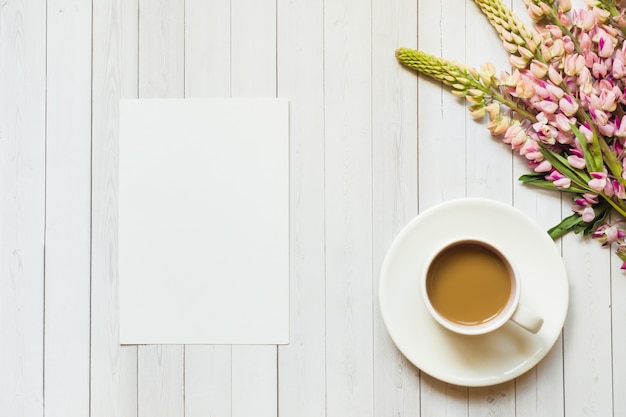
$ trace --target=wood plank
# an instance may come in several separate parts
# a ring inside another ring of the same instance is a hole
[[[185,349],[185,371],[184,376],[185,398],[185,417],[199,417],[212,416],[227,417],[231,415],[231,346],[227,345],[221,346],[187,345]]]
[[[199,0],[185,0],[185,97],[228,97],[230,93],[230,0],[207,1]],[[231,346],[220,346],[190,345],[185,347],[185,371],[184,375],[185,399],[185,417],[222,416],[227,417],[231,415],[232,394],[231,389]]]
[[[230,43],[231,21],[230,0],[185,0],[185,97],[230,97],[231,49]]]
[[[487,387],[471,388],[468,391],[469,406],[468,409],[468,416],[472,417],[487,416],[498,416],[504,417],[515,416],[515,388],[514,381],[510,381],[505,383]]]
[[[139,2],[139,40],[138,81],[140,98],[184,98],[184,0],[169,1],[165,0],[149,0]],[[182,417],[184,413],[184,345],[143,345],[138,347],[138,417]]]
[[[183,348],[179,345],[139,345],[138,360],[137,397],[138,405],[137,416],[184,416],[184,365]]]
[[[272,0],[231,0],[231,93],[232,97],[276,97],[276,2]],[[263,346],[240,345],[232,347],[232,417],[276,416],[278,412],[277,407],[277,373],[277,347],[270,345]]]
[[[230,53],[231,89],[233,97],[274,97],[276,93],[276,0],[231,0],[231,49]]]
[[[584,241],[578,234],[563,237],[563,257],[567,268],[570,284],[570,305],[563,333],[564,347],[564,369],[565,415],[581,413],[591,415],[612,415],[613,391],[611,352],[611,327],[610,270],[609,265],[611,253],[599,247],[598,243],[590,239]],[[569,201],[563,207],[563,216],[571,214]]]
[[[93,3],[92,114],[92,186],[91,321],[91,417],[132,417],[137,415],[137,346],[119,346],[117,225],[118,213],[118,162],[119,98],[137,97],[138,25],[138,1],[118,0],[104,0]]]
[[[44,389],[46,415],[69,417],[90,415],[90,314],[91,164],[91,32],[91,4],[79,1],[49,0],[47,6],[47,86],[46,211],[45,352]]]
[[[43,416],[43,400],[44,312],[43,308],[44,288],[45,175],[46,93],[46,3],[42,1],[25,2],[4,2],[0,15],[0,97],[0,221],[0,392],[0,415],[23,417]]]
[[[184,0],[142,0],[139,4],[139,59],[138,64],[139,98],[182,98],[184,94],[184,55],[185,51],[184,46],[185,39],[184,32]]]
[[[624,271],[620,269],[622,263],[614,253],[614,247],[611,251],[611,289],[612,293],[611,302],[611,315],[612,323],[611,327],[612,335],[612,347],[613,393],[619,393],[613,397],[613,416],[626,415],[626,396],[619,394],[626,392],[626,373],[619,371],[626,368],[626,334],[623,330],[626,326],[626,281]]]
[[[466,146],[465,150],[467,167],[466,178],[467,196],[489,198],[511,204],[513,195],[512,188],[513,184],[512,153],[509,147],[501,142],[500,138],[492,137],[485,125],[485,121],[475,122],[467,110],[466,113]],[[484,63],[491,62],[499,68],[508,69],[508,56],[497,34],[491,27],[476,4],[468,3],[466,7],[465,41],[465,57],[462,61],[479,70]],[[504,417],[515,415],[515,381],[510,381],[496,386],[469,389],[469,406],[468,411],[470,416],[495,415]],[[462,103],[466,109],[466,103]]]
[[[278,397],[276,376],[278,371],[277,366],[277,350],[275,345],[261,345],[257,346],[243,345],[232,346],[232,407],[231,411],[233,417],[273,417],[278,415],[277,403]]]
[[[349,0],[325,2],[324,15],[325,132],[326,268],[326,349],[327,417],[373,416],[373,381],[372,252],[372,188],[371,65],[371,7],[369,3]]]
[[[559,416],[564,414],[563,361],[563,341],[560,337],[551,351],[538,365],[516,380],[516,412],[518,416],[538,417],[549,415]],[[561,221],[561,197],[559,193],[528,186],[516,181],[513,188],[514,196],[514,206],[536,220],[545,231]],[[515,154],[513,167],[514,179],[530,171],[525,158]],[[554,243],[560,248],[562,242],[558,241]]]
[[[401,46],[415,47],[417,43],[417,2],[402,0],[372,2],[372,57],[389,57],[389,59],[372,59],[373,191],[373,253],[374,363],[374,415],[389,416],[420,415],[420,372],[398,350],[390,339],[381,317],[378,296],[379,275],[384,258],[391,243],[398,233],[417,213],[418,187],[417,180],[417,77],[411,72],[404,69],[393,57],[394,50]]]
[[[466,193],[465,177],[466,165],[465,154],[466,150],[465,131],[466,110],[461,102],[439,84],[421,76],[418,84],[419,168],[419,208],[421,212],[441,202],[454,198],[464,197]],[[419,1],[418,6],[418,29],[419,49],[435,56],[443,56],[447,59],[461,61],[464,57],[464,43],[460,42],[457,34],[465,31],[465,13],[462,7],[448,7],[449,2],[441,1],[433,2]],[[447,416],[468,416],[468,390],[440,382],[429,376],[422,374],[421,383],[421,406],[423,415],[438,415],[438,410],[445,410]]]
[[[325,303],[324,248],[324,136],[323,85],[324,81],[323,62],[323,0],[296,2],[286,0],[279,0],[277,5],[278,25],[277,51],[278,55],[278,96],[288,98],[290,102],[290,241],[291,245],[290,266],[290,344],[278,348],[279,371],[278,384],[280,415],[284,417],[317,417],[325,414],[326,379],[325,374],[325,313],[322,307]]]

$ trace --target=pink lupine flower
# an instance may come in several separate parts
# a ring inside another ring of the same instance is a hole
[[[520,69],[524,69],[525,68],[527,64],[527,60],[524,58],[520,56],[515,55],[511,55],[509,58],[509,62],[512,67]]]
[[[556,187],[565,189],[571,187],[571,179],[567,177],[558,171],[553,169],[549,174],[544,177],[553,183]]]
[[[598,127],[607,123],[608,121],[608,116],[606,112],[600,109],[595,109],[591,108],[589,111],[594,121]]]
[[[564,12],[565,13],[570,11],[572,6],[571,1],[572,0],[560,0],[558,6],[560,12]]]
[[[612,123],[608,123],[602,124],[598,124],[597,128],[598,128],[599,133],[607,137],[610,137],[614,135],[615,127]]]
[[[579,91],[586,94],[591,94],[593,91],[593,80],[592,75],[590,71],[587,67],[583,67],[579,74],[577,76],[576,82],[579,87]]]
[[[554,84],[559,85],[563,82],[563,79],[560,73],[561,72],[557,70],[554,65],[550,65],[548,70],[548,74],[549,78]]]
[[[565,93],[562,88],[559,87],[551,83],[545,83],[545,87],[548,91],[550,95],[550,99],[553,100],[557,101],[561,99],[565,94]]]
[[[571,124],[575,122],[575,119],[570,118],[565,115],[566,114],[560,113],[555,114],[554,120],[551,123],[561,132],[565,134],[570,134],[572,131]]]
[[[588,206],[589,207],[585,207],[582,212],[582,217],[583,221],[588,223],[592,221],[595,217],[595,213],[592,207]]]
[[[626,115],[619,119],[616,115],[614,123],[615,127],[614,135],[618,137],[626,137]]]
[[[571,76],[580,74],[582,70],[585,66],[585,60],[583,56],[577,54],[573,54],[566,57],[564,63],[564,71],[566,75]]]
[[[542,19],[544,15],[544,10],[543,12],[542,8],[535,4],[529,4],[527,8],[527,12],[530,18],[535,21],[538,21]]]
[[[525,159],[533,174],[522,176],[521,181],[536,185],[550,185],[559,189],[576,193],[583,189],[590,192],[576,196],[572,209],[586,224],[576,223],[574,230],[582,228],[586,237],[592,232],[594,220],[609,213],[623,216],[617,223],[604,225],[593,232],[593,237],[605,244],[618,246],[618,256],[624,261],[622,268],[626,269],[626,226],[622,229],[622,222],[626,223],[626,58],[626,1],[586,0],[587,10],[571,10],[571,0],[525,0],[530,16],[541,23],[529,31],[521,26],[503,30],[507,25],[498,19],[509,13],[504,11],[491,23],[497,29],[505,49],[509,52],[512,71],[496,76],[494,66],[488,73],[427,57],[410,56],[400,62],[413,67],[452,87],[454,95],[465,96],[470,112],[476,116],[489,116],[488,129]],[[556,228],[549,233],[556,238],[573,227],[569,216]]]
[[[503,138],[503,142],[510,144],[513,149],[517,149],[527,140],[527,136],[525,132],[519,123],[514,123],[507,129],[505,133]]]
[[[592,232],[592,237],[600,241],[603,246],[609,245],[615,242],[619,239],[623,239],[626,237],[626,233],[615,224],[611,225],[604,223]]]
[[[588,186],[592,189],[598,191],[604,191],[605,188],[607,183],[607,174],[603,172],[590,172],[592,179],[588,182]]]
[[[612,112],[616,110],[617,105],[616,100],[616,96],[612,89],[602,89],[599,97],[601,104],[601,108],[606,111]]]
[[[531,62],[530,66],[530,70],[533,75],[538,78],[544,78],[547,73],[549,68],[548,65],[535,59],[534,58]]]
[[[612,74],[614,78],[619,79],[623,78],[625,76],[626,72],[626,68],[625,66],[623,52],[622,54],[620,50],[619,52],[621,53],[615,55],[615,56],[612,63]]]
[[[576,47],[574,43],[569,36],[565,36],[564,35],[563,40],[564,53],[571,54],[576,50]]]
[[[586,123],[578,127],[580,131],[587,141],[588,142],[592,142],[593,140],[593,133],[589,127],[588,126],[586,122],[584,122]]]
[[[589,193],[585,193],[584,195],[583,193],[584,202],[585,200],[587,204],[591,205],[598,204],[598,196],[597,194]]]
[[[535,95],[535,88],[534,84],[531,80],[526,77],[522,77],[524,78],[520,78],[515,88],[515,92],[512,95],[519,98],[529,99]]]
[[[567,158],[568,163],[573,167],[579,169],[584,169],[586,165],[585,159],[579,156],[575,155],[569,155]]]
[[[555,39],[552,45],[549,49],[549,52],[552,58],[559,57],[563,56],[566,51],[566,47],[567,43],[564,39]]]
[[[610,69],[608,68],[607,67],[605,63],[601,62],[596,62],[591,65],[591,71],[594,77],[597,78],[603,78],[606,76]]]
[[[503,134],[507,130],[510,125],[511,120],[507,117],[503,116],[499,116],[492,120],[485,126],[492,132],[493,135],[499,135]]]
[[[571,117],[577,112],[578,108],[578,103],[569,95],[564,95],[559,101],[559,105],[560,109],[566,116]]]
[[[537,97],[533,97],[532,100],[534,102],[539,101],[539,99],[546,99],[550,98],[550,92],[547,87],[547,83],[545,81],[536,78],[526,72],[522,73],[522,77],[532,84]]]
[[[559,23],[565,27],[570,27],[572,24],[570,17],[562,11],[563,10],[559,10],[557,15],[557,17],[559,21]],[[560,9],[560,6],[561,2],[559,2],[559,9]]]
[[[538,147],[537,143],[535,139],[529,138],[524,143],[520,149],[519,152],[520,155],[525,157],[530,160],[535,158],[530,158],[526,155],[537,153],[541,156],[542,156],[540,152],[538,152]],[[626,169],[624,172],[626,173]]]
[[[534,107],[542,112],[550,114],[554,114],[559,107],[560,106],[556,103],[548,100],[543,100],[534,104]]]
[[[626,254],[626,243],[622,242],[619,242],[617,246],[616,253],[619,257],[623,259],[624,254]],[[624,260],[621,265],[620,269],[625,270],[626,268],[626,260]]]
[[[620,199],[626,199],[626,190],[623,184],[616,180],[612,180],[611,183],[613,190],[613,195]]]
[[[572,23],[576,26],[586,31],[591,30],[596,24],[596,15],[589,11],[580,9],[582,10],[573,11],[572,16]]]
[[[579,42],[581,49],[585,51],[590,50],[591,50],[593,46],[593,42],[591,38],[587,32],[583,32],[579,37]]]
[[[535,172],[548,172],[552,170],[552,165],[546,160],[544,160],[540,162],[534,169]]]
[[[607,11],[597,7],[593,7],[592,11],[593,13],[596,17],[596,22],[599,23],[604,23],[610,17],[610,13]]]
[[[583,55],[583,56],[585,60],[585,66],[589,68],[590,68],[596,63],[600,62],[600,60],[597,54],[591,50],[584,50]]]
[[[598,40],[598,47],[599,45],[598,55],[603,58],[607,58],[611,56],[613,53],[614,49],[614,45],[611,39],[607,36],[601,36]]]

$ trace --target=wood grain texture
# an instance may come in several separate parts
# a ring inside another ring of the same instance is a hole
[[[420,212],[449,199],[465,197],[467,192],[465,176],[466,172],[466,111],[464,103],[454,97],[438,83],[424,77],[419,77],[418,86],[418,117],[419,135],[418,150],[419,208]],[[454,35],[465,30],[465,11],[463,7],[445,7],[448,3],[444,1],[430,2],[419,1],[418,6],[418,48],[433,55],[461,61],[465,55],[465,45]],[[422,375],[421,383],[421,398],[422,416],[437,416],[437,410],[445,410],[445,416],[468,416],[468,390],[442,384],[429,376]]]
[[[186,98],[201,97],[230,97],[231,72],[230,67],[231,44],[230,39],[230,0],[207,1],[199,0],[186,0],[185,4],[184,65],[185,77],[184,93]],[[231,363],[232,351],[231,346],[216,346],[190,345],[185,347],[184,370],[184,407],[185,417],[230,417],[232,410],[232,374]]]
[[[278,347],[278,408],[280,417],[317,417],[325,414],[326,381],[325,364],[325,306],[324,163],[324,127],[323,0],[293,2],[288,0],[280,0],[277,4],[277,84],[278,96],[287,98],[290,102],[290,328],[290,344]]]
[[[276,0],[231,0],[231,97],[275,97],[277,88],[276,77]],[[278,368],[276,346],[239,345],[232,348],[232,417],[278,416],[277,404]]]
[[[345,0],[324,2],[324,38],[333,42],[326,42],[324,53],[325,128],[326,294],[326,370],[327,382],[326,411],[328,417],[367,417],[373,415],[373,371],[372,252],[372,176],[371,79],[371,13],[370,4],[358,1]]]
[[[563,238],[563,257],[566,263],[570,284],[570,304],[567,318],[563,332],[564,346],[564,368],[565,414],[570,415],[580,413],[592,416],[612,415],[612,400],[613,402],[611,350],[610,271],[609,257],[613,254],[601,249],[596,241],[588,240],[582,241],[578,235],[568,235]],[[563,215],[571,214],[569,201],[563,208]]]
[[[184,416],[184,365],[183,348],[179,345],[152,345],[148,346],[140,346],[138,354],[137,401],[137,417],[150,417],[154,416],[171,417]]]
[[[45,334],[45,371],[44,390],[46,416],[84,416],[89,414],[90,352],[91,182],[91,66],[92,48],[91,5],[85,2],[57,0],[47,2],[47,128],[46,167],[46,231]]]
[[[276,0],[231,0],[231,66],[232,96],[237,97],[272,97],[276,95]]]
[[[487,117],[480,120],[474,120],[466,109],[465,115],[466,123],[466,184],[468,197],[485,197],[511,204],[513,196],[512,192],[513,184],[512,153],[508,145],[503,144],[499,138],[493,138],[485,126]],[[487,62],[491,62],[499,68],[508,69],[508,57],[496,32],[492,29],[476,4],[466,3],[466,27],[465,55],[464,62],[478,69]],[[469,416],[496,415],[504,417],[515,416],[515,385],[512,381],[498,386],[483,388],[470,388],[469,393]],[[510,5],[510,0],[503,3]]]
[[[119,99],[137,97],[138,27],[138,1],[118,0],[93,2],[92,113],[92,187],[91,298],[91,393],[90,399],[91,417],[137,417],[137,346],[119,346],[117,221],[118,212]]]
[[[611,329],[612,333],[611,337],[613,349],[612,350],[612,383],[614,396],[613,399],[613,415],[617,416],[626,414],[626,396],[620,394],[626,392],[626,373],[618,371],[621,369],[626,369],[626,334],[623,330],[626,326],[626,273],[621,268],[622,263],[612,252],[611,257]]]
[[[246,345],[237,345],[232,347],[232,417],[274,417],[278,415],[277,368],[277,348],[273,345],[260,345],[256,346]]]
[[[185,47],[184,51],[185,91],[185,97],[230,97],[231,49],[231,4],[230,0],[185,0]]]
[[[571,213],[569,196],[523,186],[516,179],[529,168],[468,115],[465,104],[439,85],[398,66],[392,50],[404,45],[475,66],[491,60],[501,70],[509,67],[497,36],[473,1],[381,0],[171,0],[7,0],[0,4],[0,353],[0,416],[179,417],[306,417],[469,416],[562,417],[626,415],[626,348],[626,278],[614,253],[574,234],[558,241],[570,275],[570,306],[564,331],[551,352],[533,369],[510,383],[472,390],[444,383],[415,369],[390,342],[378,311],[377,287],[380,265],[394,236],[415,214],[454,197],[480,196],[510,203],[536,219],[546,230]],[[118,338],[117,261],[118,99],[136,97],[283,97],[290,100],[291,344],[284,346],[120,346]],[[522,0],[504,0],[529,24]]]
[[[0,415],[20,417],[43,417],[44,303],[45,158],[46,110],[46,5],[44,1],[4,2],[0,10],[0,177],[0,393]]]
[[[373,296],[372,302],[374,314],[374,416],[389,416],[420,415],[420,372],[397,349],[388,335],[381,316],[378,298],[379,276],[384,257],[392,241],[400,231],[417,213],[418,192],[417,159],[417,77],[396,63],[393,57],[393,51],[400,46],[417,45],[417,2],[400,0],[396,1],[372,1],[372,56],[390,59],[372,59],[372,146],[373,174],[372,179],[373,241]]]
[[[141,0],[139,12],[139,31],[138,88],[139,98],[183,98],[185,93],[184,68],[184,34],[184,0]],[[184,345],[144,345],[138,347],[138,417],[182,417],[184,413]]]
[[[219,346],[187,345],[185,349],[185,366],[184,381],[185,417],[230,417],[232,409],[231,374],[231,345]]]

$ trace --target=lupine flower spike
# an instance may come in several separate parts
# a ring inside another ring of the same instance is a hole
[[[497,33],[510,57],[511,70],[496,75],[495,65],[488,63],[477,69],[443,59],[409,48],[398,48],[396,58],[403,65],[446,85],[454,95],[465,99],[473,118],[486,121],[486,128],[528,162],[529,172],[520,178],[524,183],[571,194],[573,214],[548,231],[554,239],[572,231],[597,240],[604,246],[614,247],[626,270],[626,233],[623,225],[626,221],[626,7],[614,0],[586,0],[587,8],[572,10],[571,0],[524,0],[529,15],[536,25],[528,28],[501,0],[474,0]],[[617,220],[609,223],[611,212]]]

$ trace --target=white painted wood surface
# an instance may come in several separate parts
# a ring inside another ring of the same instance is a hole
[[[0,10],[0,416],[23,417],[64,416],[124,417],[371,416],[623,416],[626,412],[626,336],[626,276],[613,255],[572,235],[558,242],[570,274],[571,303],[563,334],[547,357],[525,375],[499,386],[472,389],[445,384],[419,371],[400,354],[386,334],[376,299],[379,268],[392,239],[415,214],[454,197],[482,196],[514,204],[547,228],[569,213],[569,198],[521,186],[515,179],[525,172],[524,164],[469,117],[463,103],[435,84],[399,67],[392,54],[397,46],[409,46],[478,66],[489,59],[502,69],[508,66],[497,37],[472,1],[380,0],[97,0],[6,0]],[[117,339],[117,159],[118,99],[132,97],[209,97],[278,96],[290,99],[291,165],[291,344],[283,346],[120,346]],[[522,0],[507,3],[523,14]]]

